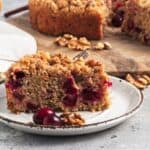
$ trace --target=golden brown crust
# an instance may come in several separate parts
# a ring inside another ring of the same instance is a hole
[[[55,36],[63,34],[68,33],[78,36],[84,36],[91,39],[98,39],[103,37],[103,30],[106,19],[109,13],[109,11],[106,3],[105,0],[52,0],[29,0],[30,15],[32,26],[36,29],[40,31],[48,34],[55,35]]]

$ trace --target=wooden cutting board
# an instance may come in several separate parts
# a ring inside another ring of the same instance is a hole
[[[113,46],[112,50],[95,51],[89,50],[89,59],[93,58],[102,62],[105,66],[106,71],[110,74],[118,76],[124,76],[127,72],[134,73],[150,73],[150,47],[142,45],[141,43],[131,39],[131,38],[124,35],[120,32],[120,29],[111,28],[107,28],[104,41],[108,41]],[[71,50],[66,48],[62,48],[54,44],[54,41],[56,37],[48,36],[40,33],[32,28],[29,20],[29,16],[28,13],[15,17],[11,18],[10,17],[7,21],[12,24],[28,32],[32,35],[34,36],[37,41],[38,47],[39,50],[43,50],[48,51],[51,53],[57,53],[59,52],[67,54],[72,57],[79,53],[79,51]]]

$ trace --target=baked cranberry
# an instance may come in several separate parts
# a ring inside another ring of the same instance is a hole
[[[134,28],[134,23],[131,19],[129,22],[128,20],[128,30],[133,30]]]
[[[45,117],[43,121],[43,125],[47,125],[58,126],[62,126],[63,124],[62,120],[59,118],[61,117],[59,117],[54,114],[53,115],[49,115]]]
[[[78,90],[77,87],[76,87],[74,82],[75,82],[73,77],[69,77],[69,79],[68,77],[63,86],[63,88],[66,94],[77,94]]]
[[[66,95],[63,99],[63,104],[68,107],[74,107],[76,105],[77,99],[77,95]]]
[[[147,34],[145,37],[144,35],[144,42],[149,45],[150,43],[150,38]]]
[[[7,83],[6,84],[6,88],[9,88],[13,90],[14,89],[16,89],[20,87],[21,85],[22,87],[22,83],[20,81],[12,80]]]
[[[116,27],[120,27],[121,26],[123,21],[123,17],[117,14],[115,14],[112,18],[112,20],[111,21],[113,26]]]
[[[21,79],[25,77],[25,73],[22,71],[15,71],[15,75],[16,79]]]
[[[43,108],[36,112],[33,116],[33,121],[37,124],[38,124],[42,125],[43,123],[43,121],[45,117],[50,115],[54,115],[56,113],[51,109],[46,107],[44,108]]]
[[[89,101],[93,102],[99,100],[101,96],[101,95],[100,91],[96,91],[91,88],[87,88],[83,89],[83,90],[81,94],[82,95],[82,99],[85,101]]]
[[[123,2],[118,2],[116,5],[115,10],[119,10],[118,9],[124,6]]]
[[[47,89],[47,92],[44,98],[47,99],[53,98],[52,97],[53,93],[51,89]]]
[[[13,91],[13,96],[16,98],[20,101],[22,101],[25,96],[17,91]]]
[[[108,81],[107,82],[106,80],[104,84],[108,87],[112,87],[112,82]]]
[[[38,107],[37,105],[29,102],[27,104],[27,112],[33,112],[37,111]]]
[[[142,32],[142,29],[138,27],[134,27],[134,31],[138,33]]]

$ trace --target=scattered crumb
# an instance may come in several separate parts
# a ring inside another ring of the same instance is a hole
[[[105,146],[100,146],[101,149],[105,148],[103,147]]]
[[[95,50],[103,50],[104,48],[105,47],[103,42],[99,42],[97,43],[94,45],[93,45],[92,49]]]
[[[108,49],[106,50],[112,49],[112,45],[108,42],[104,42],[104,49]]]
[[[117,136],[116,135],[112,135],[111,138],[112,139],[117,138]]]

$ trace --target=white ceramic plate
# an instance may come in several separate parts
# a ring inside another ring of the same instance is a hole
[[[86,122],[87,123],[83,126],[69,127],[62,128],[58,127],[47,127],[35,125],[30,125],[29,122],[32,122],[32,114],[27,114],[23,113],[16,115],[9,112],[6,107],[6,98],[1,98],[0,101],[0,121],[11,127],[25,132],[44,135],[57,135],[55,136],[73,135],[86,134],[101,131],[112,127],[119,124],[134,115],[139,109],[143,101],[143,98],[140,91],[133,86],[127,82],[118,78],[114,77],[111,77],[111,81],[113,82],[113,85],[110,91],[112,104],[110,108],[108,110],[101,112],[80,112],[81,114],[84,118]],[[1,90],[5,87],[2,84],[0,90]]]
[[[20,29],[2,21],[0,21],[0,70],[1,72],[6,71],[9,66],[10,66],[12,62],[10,61],[4,61],[7,60],[17,60],[23,56],[27,54],[31,54],[35,53],[37,49],[37,45],[35,39],[29,34]]]

